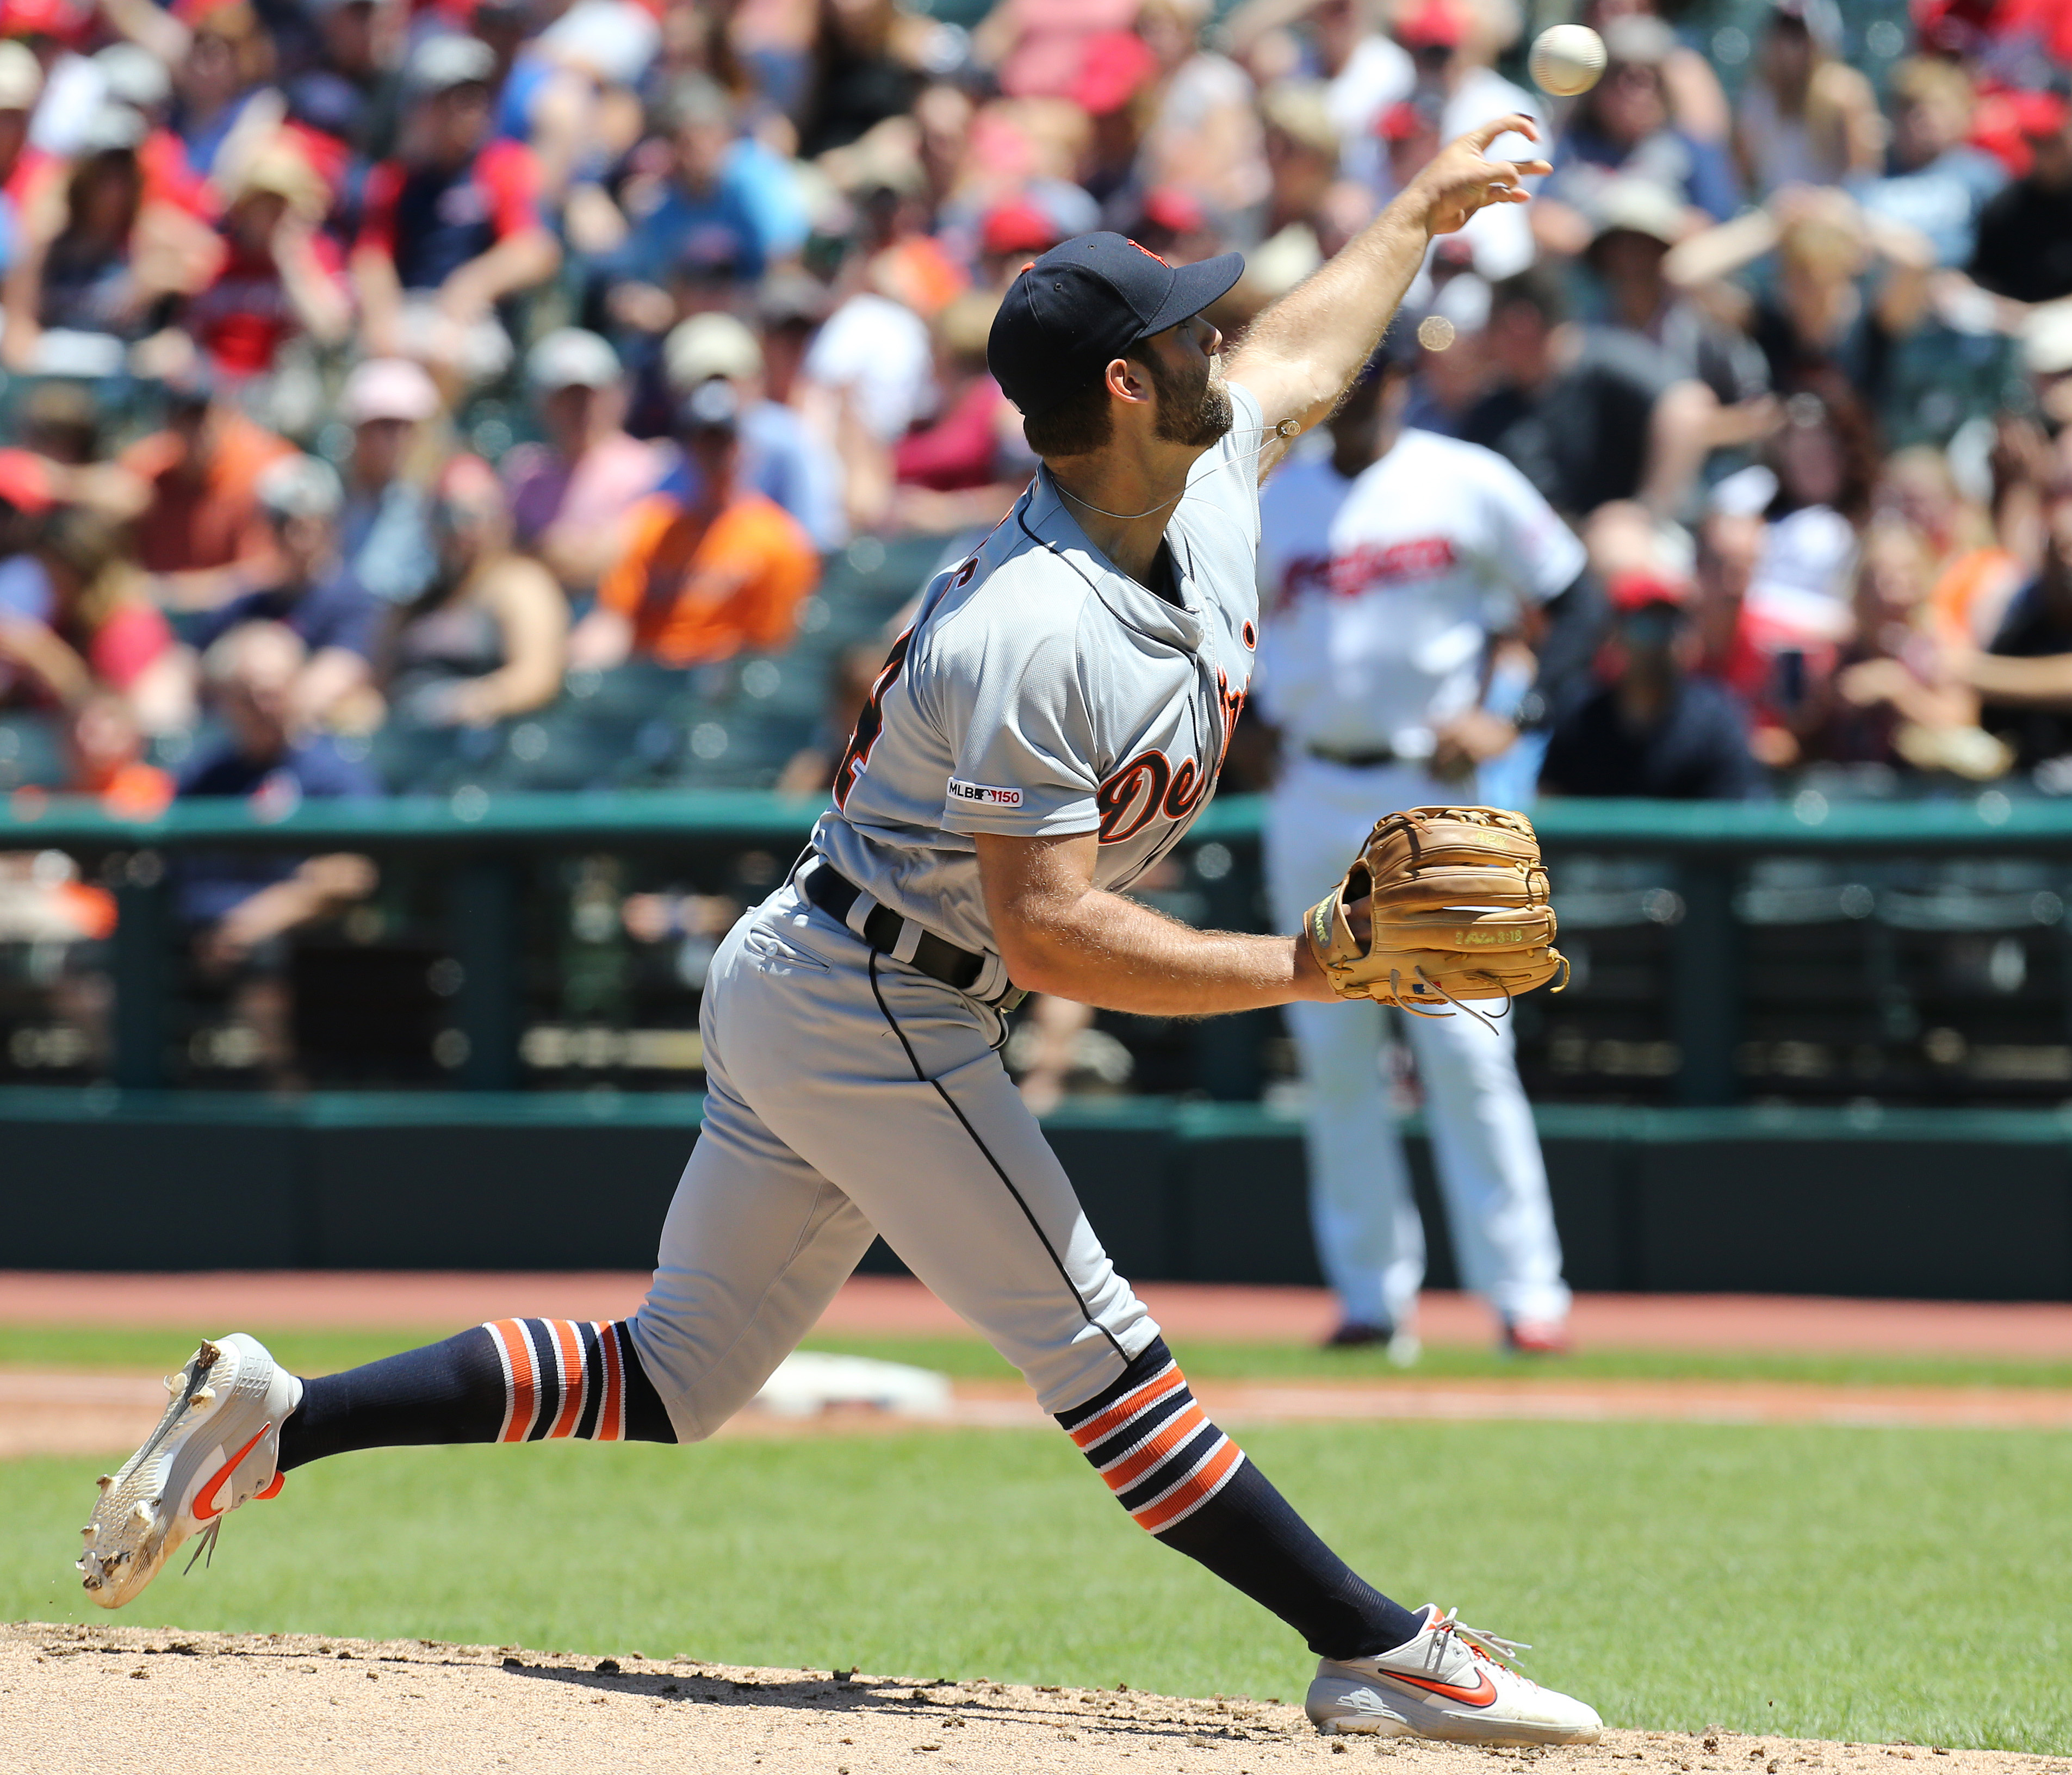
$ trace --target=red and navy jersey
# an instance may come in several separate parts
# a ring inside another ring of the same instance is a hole
[[[300,331],[300,321],[270,251],[246,252],[231,239],[222,265],[209,285],[190,299],[183,314],[183,325],[209,355],[217,368],[233,376],[260,374],[271,369],[278,346]],[[311,243],[319,271],[335,282],[343,272],[335,244],[319,234]]]
[[[383,162],[369,175],[365,189],[364,218],[355,251],[374,251],[392,259],[404,290],[435,290],[456,270],[512,234],[539,226],[537,163],[530,149],[519,142],[499,140],[485,146],[467,162],[452,169],[413,166],[400,160]]]

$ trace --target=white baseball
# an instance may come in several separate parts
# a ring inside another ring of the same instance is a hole
[[[1531,49],[1528,64],[1531,76],[1541,90],[1556,97],[1571,97],[1587,91],[1596,84],[1606,67],[1607,56],[1604,42],[1596,31],[1584,25],[1568,24],[1552,27],[1540,35]]]

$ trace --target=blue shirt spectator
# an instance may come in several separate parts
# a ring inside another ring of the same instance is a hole
[[[1895,73],[1893,87],[1892,139],[1884,175],[1856,182],[1852,191],[1866,212],[1906,224],[1926,236],[1934,244],[1938,265],[1962,266],[1969,263],[1976,244],[1979,220],[1987,204],[2008,181],[2006,169],[1997,159],[1966,142],[1973,105],[1970,79],[1954,64],[1923,60],[1905,63]]]
[[[430,502],[423,491],[407,483],[393,480],[376,489],[349,491],[340,520],[341,545],[357,579],[384,602],[409,603],[427,590],[438,573],[436,553],[430,532]]]
[[[1550,158],[1553,167],[1541,195],[1580,211],[1593,220],[1596,199],[1614,179],[1638,178],[1660,186],[1681,203],[1724,222],[1739,207],[1739,192],[1732,164],[1723,146],[1696,139],[1674,126],[1662,66],[1677,46],[1671,29],[1653,16],[1635,14],[1621,18],[1605,28],[1610,63],[1597,85],[1582,98]]]
[[[712,185],[693,189],[672,180],[653,194],[654,208],[643,210],[637,201],[632,203],[632,232],[625,246],[610,262],[610,273],[668,289],[680,268],[728,267],[739,281],[759,280],[766,266],[767,245],[760,220],[741,183],[724,169]]]
[[[188,631],[195,646],[205,650],[235,630],[250,623],[278,625],[301,643],[304,656],[292,694],[291,717],[298,725],[322,726],[372,693],[372,663],[385,609],[340,556],[337,521],[343,498],[337,472],[319,458],[293,454],[268,466],[257,482],[254,495],[272,536],[273,582],[242,594],[195,618]]]
[[[286,583],[247,593],[203,615],[190,631],[195,646],[204,649],[237,624],[254,621],[279,622],[299,637],[311,654],[335,647],[371,661],[376,647],[384,606],[346,565],[339,562],[325,575],[306,584]]]
[[[1762,779],[1747,746],[1745,717],[1732,692],[1710,679],[1684,676],[1674,685],[1653,722],[1632,721],[1620,707],[1618,685],[1605,686],[1553,731],[1540,780],[1543,791],[1570,795],[1689,799],[1745,799],[1760,795]]]
[[[628,190],[625,203],[631,228],[626,244],[601,267],[607,275],[668,289],[681,270],[727,268],[741,281],[759,280],[772,257],[795,254],[807,236],[809,220],[790,169],[781,158],[754,139],[738,136],[726,95],[706,79],[684,80],[670,98],[669,162],[664,177]]]
[[[762,347],[747,326],[730,314],[704,314],[686,321],[670,335],[664,347],[663,369],[668,392],[680,398],[705,380],[722,377],[733,386],[740,408],[741,480],[783,508],[805,528],[816,548],[824,551],[844,546],[849,540],[842,466],[835,453],[793,409],[765,396],[762,380],[766,367]],[[696,470],[679,456],[659,489],[688,502],[696,493]]]
[[[1739,204],[1731,163],[1719,146],[1700,142],[1672,129],[1663,129],[1630,149],[1577,129],[1564,137],[1554,153],[1546,194],[1589,212],[1601,189],[1615,178],[1640,178],[1662,187],[1685,203],[1701,210],[1717,221],[1731,218]]]
[[[229,632],[212,647],[204,663],[212,705],[226,732],[220,742],[200,751],[180,774],[175,794],[181,799],[241,799],[268,817],[282,818],[310,799],[368,799],[382,794],[381,785],[368,766],[345,757],[329,737],[306,738],[295,731],[293,698],[306,656],[300,641],[282,625],[253,622]],[[178,915],[192,926],[215,927],[262,890],[302,879],[317,866],[304,860],[266,852],[193,853],[176,863],[173,895]],[[263,935],[286,935],[285,925]]]
[[[286,814],[306,799],[379,797],[384,791],[379,779],[367,765],[347,758],[330,735],[296,740],[273,757],[253,757],[230,738],[198,754],[180,774],[176,793],[182,798],[239,797],[259,803],[270,812]]]

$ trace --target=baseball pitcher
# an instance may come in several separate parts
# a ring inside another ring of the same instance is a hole
[[[1430,243],[1545,166],[1488,159],[1487,144],[1531,120],[1511,116],[1462,137],[1336,259],[1264,314],[1223,373],[1218,331],[1200,316],[1239,277],[1236,254],[1175,269],[1115,234],[1071,240],[1022,273],[1001,306],[989,355],[1044,466],[1005,521],[972,558],[932,581],[878,678],[808,850],[783,885],[738,922],[713,959],[701,1012],[709,1081],[704,1126],[665,1221],[651,1295],[626,1323],[506,1320],[341,1374],[298,1379],[242,1333],[201,1346],[151,1440],[102,1487],[80,1563],[93,1598],[115,1607],[146,1584],[175,1546],[317,1457],[371,1445],[577,1436],[696,1442],[741,1409],[812,1325],[876,1233],[1013,1363],[1138,1524],[1280,1615],[1322,1659],[1307,1705],[1319,1729],[1509,1743],[1592,1740],[1601,1726],[1591,1708],[1515,1674],[1498,1641],[1433,1607],[1409,1610],[1351,1572],[1201,1408],[1145,1308],[1111,1264],[999,1059],[1004,1007],[1030,988],[1148,1014],[1197,1015],[1365,992],[1372,966],[1410,984],[1451,978],[1435,951],[1372,958],[1384,921],[1341,888],[1310,936],[1197,932],[1126,898],[1121,890],[1178,841],[1210,795],[1253,668],[1259,477],[1332,405],[1370,355]],[[1481,943],[1472,913],[1449,922]]]

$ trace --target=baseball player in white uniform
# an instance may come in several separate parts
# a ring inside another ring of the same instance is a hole
[[[1462,138],[1340,256],[1260,318],[1223,375],[1219,332],[1200,315],[1240,274],[1237,254],[1176,269],[1114,234],[1069,240],[1024,271],[1001,305],[989,355],[1044,466],[1007,520],[971,559],[932,581],[876,682],[810,846],[783,886],[739,922],[714,956],[701,1010],[709,1084],[702,1131],[666,1219],[651,1295],[626,1323],[504,1320],[343,1374],[299,1379],[242,1333],[203,1346],[183,1372],[159,1431],[101,1489],[80,1563],[95,1600],[116,1606],[147,1583],[172,1547],[318,1457],[380,1444],[583,1436],[696,1442],[742,1407],[813,1324],[876,1233],[1012,1361],[1139,1524],[1281,1616],[1321,1658],[1307,1705],[1319,1728],[1514,1743],[1594,1740],[1601,1723],[1591,1708],[1522,1679],[1491,1654],[1506,1646],[1429,1607],[1407,1609],[1351,1572],[1200,1408],[1148,1313],[1111,1263],[1000,1059],[1003,1007],[1026,988],[1149,1014],[1202,1014],[1334,996],[1304,938],[1194,931],[1121,892],[1180,838],[1210,794],[1250,679],[1256,632],[1257,482],[1298,431],[1322,419],[1371,353],[1431,240],[1490,202],[1522,201],[1519,166],[1483,155],[1510,118]]]
[[[1484,706],[1494,641],[1575,585],[1586,565],[1584,548],[1523,476],[1493,451],[1403,425],[1411,360],[1400,349],[1375,367],[1319,436],[1283,467],[1262,496],[1262,635],[1253,696],[1281,740],[1281,763],[1264,830],[1268,884],[1277,919],[1297,921],[1369,830],[1375,810],[1476,799],[1475,766],[1515,739],[1510,724]],[[1397,1361],[1412,1362],[1425,1243],[1380,1062],[1386,1017],[1396,1014],[1413,1051],[1462,1280],[1492,1302],[1509,1347],[1539,1352],[1561,1348],[1569,1302],[1534,1121],[1517,1074],[1511,1024],[1470,1015],[1390,1013],[1379,1006],[1290,1003],[1285,1010],[1308,1086],[1307,1132],[1313,1228],[1322,1266],[1342,1305],[1334,1345],[1387,1342]]]

